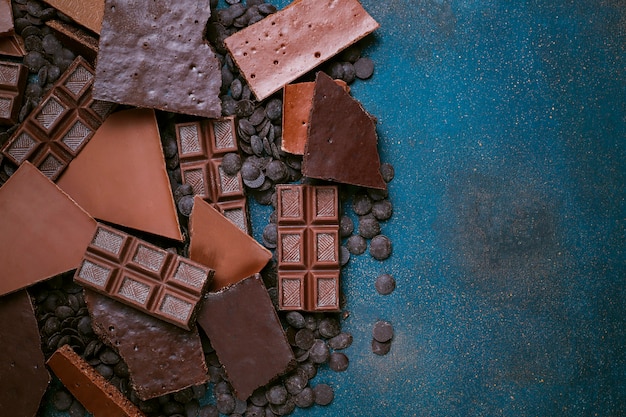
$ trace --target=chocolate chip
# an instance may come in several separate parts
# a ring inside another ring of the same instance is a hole
[[[100,353],[99,358],[102,363],[106,365],[115,365],[119,363],[120,359],[119,355],[112,350],[108,348],[106,349],[105,349]]]
[[[255,134],[256,134],[256,130],[254,126],[249,120],[245,119],[240,119],[238,123],[238,127],[240,134],[246,135],[249,137]]]
[[[332,79],[343,79],[344,74],[344,70],[343,66],[341,62],[334,62],[330,64],[328,71],[328,73]]]
[[[292,413],[295,409],[295,404],[291,398],[288,398],[284,404],[277,405],[271,404],[269,405],[269,409],[271,412],[270,416],[276,415],[281,416],[288,415]]]
[[[275,385],[271,387],[266,391],[266,398],[270,404],[284,404],[287,399],[287,392],[286,388],[282,385]]]
[[[316,341],[313,333],[314,332],[306,328],[304,328],[297,331],[295,335],[295,344],[302,349],[307,350],[311,348]]]
[[[48,335],[52,335],[59,331],[60,329],[60,321],[57,317],[53,316],[50,316],[45,322],[43,329],[44,334]]]
[[[231,97],[236,100],[238,100],[241,98],[243,86],[241,81],[239,78],[235,78],[231,83],[230,85]]]
[[[174,401],[169,401],[162,405],[162,409],[163,413],[171,417],[176,414],[179,414],[184,413],[184,406]]]
[[[367,192],[370,198],[375,201],[379,201],[384,199],[388,197],[388,191],[386,190],[372,189],[368,189]]]
[[[69,409],[69,416],[72,417],[84,417],[86,412],[85,408],[77,401],[75,399]]]
[[[259,176],[255,179],[251,180],[244,179],[244,184],[253,189],[258,189],[264,185],[265,181],[265,175],[261,172],[259,172]],[[257,199],[258,202],[262,204],[266,204],[266,205],[270,203],[271,195],[271,191],[268,196],[261,193],[255,193],[255,198],[264,196],[268,198],[268,200],[264,203],[261,202],[261,200]]]
[[[258,10],[261,14],[266,15],[272,14],[276,12],[277,10],[275,6],[271,4],[267,3],[263,3],[258,6]]]
[[[220,393],[216,395],[216,406],[218,411],[222,414],[230,414],[234,411],[235,407],[235,400],[233,396],[228,393]]]
[[[313,388],[315,399],[316,404],[324,406],[330,404],[334,398],[334,391],[329,385],[325,384],[318,384]]]
[[[252,404],[251,404],[245,408],[244,411],[245,412],[244,417],[265,417],[265,409],[263,406],[259,406]]]
[[[41,38],[35,35],[31,35],[25,38],[24,39],[24,45],[27,51],[33,51],[42,52],[44,51]]]
[[[107,380],[113,377],[114,373],[113,368],[104,364],[101,363],[96,366],[95,365],[95,370],[103,376]]]
[[[312,362],[319,364],[327,362],[329,358],[329,349],[325,342],[320,339],[316,339],[313,344],[309,350],[309,357]]]
[[[373,338],[378,341],[382,343],[387,342],[393,338],[394,331],[392,326],[390,322],[380,320],[375,323],[372,332]]]
[[[250,143],[253,151],[255,155],[260,156],[262,156],[264,148],[263,147],[263,139],[257,135],[253,135],[250,139]]]
[[[244,99],[238,101],[236,106],[235,108],[235,112],[238,117],[242,118],[250,116],[254,111],[255,109],[254,103],[250,100]]]
[[[258,107],[252,114],[248,119],[252,125],[257,126],[261,124],[265,119],[265,109],[262,107]]]
[[[41,31],[37,26],[31,25],[24,28],[21,33],[22,38],[25,39],[33,35],[39,37],[41,37]]]
[[[194,202],[194,197],[190,195],[186,195],[186,196],[181,197],[177,205],[179,210],[181,214],[187,217],[191,214],[193,208]]]
[[[229,176],[233,176],[237,174],[241,168],[242,164],[240,156],[236,153],[232,152],[224,155],[221,166],[224,172]]]
[[[336,350],[340,350],[344,349],[348,347],[352,344],[353,338],[351,334],[343,332],[332,338],[327,342],[329,347]]]
[[[360,217],[359,222],[359,234],[366,239],[370,239],[375,236],[380,234],[380,225],[377,219],[372,215],[369,215]]]
[[[315,396],[313,389],[309,387],[305,387],[301,392],[294,396],[294,401],[295,405],[301,408],[306,408],[310,407],[314,404]]]
[[[241,169],[241,173],[243,180],[247,180],[252,181],[257,179],[262,174],[260,169],[257,165],[253,163],[253,158],[248,158],[242,165]]]
[[[53,34],[49,34],[43,37],[42,46],[45,53],[51,56],[61,53],[63,46]]]
[[[392,164],[387,163],[383,163],[382,165],[381,163],[380,171],[384,181],[388,183],[393,180],[395,173],[394,169]]]
[[[372,202],[368,195],[359,193],[355,195],[352,202],[352,208],[355,214],[360,215],[358,216],[363,216],[367,214],[371,211],[372,207]]]
[[[193,397],[196,399],[201,399],[205,396],[207,389],[205,385],[204,384],[202,385],[196,385],[192,387],[191,388],[193,393]]]
[[[119,377],[122,378],[128,378],[130,375],[128,367],[125,362],[121,361],[119,361],[113,368],[114,374]]]
[[[174,393],[173,395],[173,399],[178,402],[183,404],[189,402],[193,399],[193,392],[190,387],[189,387]]]
[[[377,277],[375,284],[375,287],[379,294],[384,295],[389,295],[394,291],[396,284],[395,280],[392,275],[388,274],[382,274]]]
[[[300,312],[294,311],[290,311],[286,316],[287,323],[291,326],[297,329],[301,329],[305,327],[305,321],[304,317]]]
[[[342,79],[348,84],[350,84],[355,80],[356,76],[355,70],[353,64],[349,62],[345,62],[342,64],[343,70],[343,75]]]
[[[205,406],[200,409],[198,417],[219,417],[219,412],[216,407],[212,404],[210,404]]]
[[[340,228],[340,236],[343,238],[347,237],[351,235],[354,229],[354,224],[351,218],[345,215],[341,217],[339,226]]]
[[[390,352],[391,345],[391,341],[385,342],[380,342],[374,339],[372,339],[372,352],[377,355],[383,356]]]
[[[249,399],[251,403],[257,406],[261,407],[265,406],[268,402],[268,401],[265,394],[266,394],[266,390],[264,387],[260,387],[253,392]]]
[[[317,372],[317,368],[315,364],[310,361],[305,361],[300,363],[297,369],[297,372],[307,379],[310,380],[314,378],[316,376]]]
[[[70,407],[73,401],[73,397],[66,391],[62,389],[56,391],[53,397],[52,401],[54,408],[60,411],[67,411]]]
[[[46,64],[46,61],[42,53],[36,51],[32,51],[27,53],[27,54],[24,58],[24,65],[26,65],[31,73],[37,73],[42,66]]]
[[[332,317],[325,317],[319,322],[318,328],[320,335],[326,338],[331,338],[338,335],[341,331],[341,327],[339,322],[336,318]]]
[[[296,395],[300,393],[304,389],[308,382],[306,378],[301,375],[296,373],[290,375],[286,378],[284,382],[287,392],[292,395]]]
[[[282,161],[274,159],[267,167],[266,170],[266,174],[272,181],[277,182],[282,182],[286,180],[288,175],[287,169],[285,165]]]
[[[236,112],[237,105],[237,101],[232,98],[232,97],[227,95],[223,95],[221,98],[222,102],[222,115],[225,116],[230,116],[235,114]]]
[[[349,363],[349,359],[344,353],[338,352],[334,352],[330,354],[329,361],[329,368],[336,372],[341,372],[345,371],[348,367]]]
[[[349,237],[346,243],[346,247],[351,254],[358,255],[364,253],[367,248],[367,244],[366,239],[359,235],[353,235]]]
[[[393,207],[390,201],[386,199],[379,201],[375,202],[372,207],[372,213],[377,220],[383,221],[388,220],[392,215],[393,211]]]
[[[374,64],[371,58],[363,57],[354,62],[355,75],[360,79],[367,79],[371,77],[373,73],[374,69]]]
[[[359,46],[357,45],[352,45],[341,52],[340,57],[341,60],[350,62],[354,64],[360,58],[361,54],[361,50]]]
[[[272,121],[277,121],[281,118],[282,114],[282,100],[276,98],[272,98],[274,99],[269,100],[266,105],[265,112],[268,118]]]
[[[390,240],[386,236],[382,235],[377,235],[371,240],[369,253],[372,257],[377,260],[384,260],[388,258],[391,254],[392,250],[392,245]]]
[[[307,314],[306,316],[305,314],[305,327],[312,331],[318,330],[317,329],[319,322],[319,321],[316,315],[311,314]]]
[[[339,260],[340,264],[342,267],[346,265],[349,262],[350,258],[350,253],[348,249],[344,246],[342,244],[339,249]]]

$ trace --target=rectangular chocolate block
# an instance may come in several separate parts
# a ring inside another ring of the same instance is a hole
[[[22,64],[5,61],[0,61],[0,125],[12,125],[17,123],[25,86],[27,81],[28,69]]]
[[[263,100],[287,84],[303,75],[375,30],[380,26],[363,8],[357,0],[297,0],[282,10],[226,38],[225,43],[236,63],[251,89],[259,100]]]
[[[57,37],[63,44],[68,46],[71,50],[76,52],[86,58],[93,66],[95,63],[98,51],[98,39],[85,30],[77,26],[55,19],[53,20],[46,21],[46,25],[52,29],[53,29]]]
[[[240,172],[233,176],[226,174],[221,167],[222,158],[225,154],[233,152],[238,153],[235,123],[235,117],[218,118],[193,122],[176,124],[175,128],[179,154],[182,182],[191,185],[194,193],[210,203],[246,233],[250,233],[243,183]]]
[[[63,384],[86,409],[95,416],[120,417],[144,417],[145,415],[113,385],[93,368],[68,345],[64,345],[56,351],[46,362]]]
[[[265,385],[291,369],[295,362],[295,358],[271,300],[260,275],[256,274],[218,292],[207,294],[207,300],[198,316],[198,322],[209,338],[238,398],[245,401],[258,387]]]
[[[277,218],[278,232],[277,247],[279,306],[280,310],[339,311],[339,217],[338,190],[336,186],[278,185],[276,189],[277,195]]]
[[[112,228],[99,224],[81,263],[73,279],[80,284],[107,295],[112,298],[187,330],[191,327],[204,292],[210,284],[214,273],[212,269],[154,246],[144,241]]]
[[[38,107],[32,111],[30,115],[1,149],[2,154],[14,164],[19,165],[28,160],[52,180],[56,180],[71,161],[82,149],[105,119],[113,108],[113,104],[93,99],[91,93],[95,70],[79,55],[55,85],[42,100]]]
[[[14,32],[14,27],[13,16],[12,11],[11,0],[0,0],[0,36],[9,35]]]
[[[100,33],[104,12],[104,0],[82,0],[78,1],[74,0],[45,0],[47,3],[71,18],[78,23],[98,34]]]

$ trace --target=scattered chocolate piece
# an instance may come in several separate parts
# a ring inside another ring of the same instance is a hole
[[[375,287],[378,293],[382,295],[389,295],[394,291],[396,284],[395,280],[392,275],[388,274],[382,274],[377,277],[375,284]]]
[[[345,349],[352,344],[353,338],[351,334],[343,332],[328,340],[328,344],[329,348],[336,350],[340,350]]]
[[[372,352],[377,355],[382,356],[386,355],[390,351],[391,345],[391,341],[384,342],[380,342],[375,339],[372,339]]]
[[[366,79],[370,78],[373,74],[374,70],[374,65],[373,61],[369,58],[365,57],[362,57],[355,62],[354,63],[354,69],[356,77],[360,79]]]
[[[93,36],[88,32],[83,29],[60,20],[54,19],[46,22],[46,25],[54,31],[57,37],[62,43],[78,53],[88,60],[93,66],[95,63],[98,52],[98,39]]]
[[[324,406],[330,404],[334,398],[334,393],[333,388],[326,384],[318,384],[313,388],[315,400],[314,400],[316,404]]]
[[[185,388],[205,383],[209,378],[198,330],[194,327],[190,332],[143,313],[109,298],[85,289],[85,298],[95,333],[107,344],[115,348],[128,366],[131,384],[140,399],[145,401],[152,398],[179,391]]]
[[[50,377],[44,363],[45,359],[41,349],[39,331],[30,297],[27,292],[23,290],[0,298],[0,352],[0,380],[2,384],[0,391],[0,415],[7,416],[21,416],[25,417],[36,416],[40,402],[48,386]]]
[[[98,34],[100,34],[104,11],[104,0],[82,0],[78,2],[71,0],[44,0],[49,4],[78,23]]]
[[[24,66],[20,64],[7,61],[0,61],[0,125],[12,125],[18,122],[18,117],[24,94],[24,90],[27,81],[28,69]],[[0,0],[1,3],[6,0]]]
[[[99,99],[120,103],[206,117],[219,117],[222,111],[219,96],[222,79],[219,62],[215,54],[203,36],[210,13],[209,2],[200,0],[171,1],[157,0],[148,7],[145,2],[137,0],[106,0],[100,39],[94,96]]]
[[[385,189],[386,185],[379,171],[380,163],[377,146],[377,138],[375,124],[371,117],[355,99],[323,72],[318,72],[316,82],[307,140],[302,167],[302,172],[305,176],[378,189]]]
[[[378,235],[371,239],[370,246],[370,255],[375,259],[381,261],[387,259],[391,255],[392,247],[391,242],[386,236],[382,235]]]
[[[245,400],[258,388],[270,382],[289,370],[296,362],[273,305],[260,275],[256,275],[214,293],[209,293],[198,317],[198,322],[209,338],[239,399]]]
[[[372,213],[377,220],[383,221],[387,220],[392,217],[393,211],[393,207],[390,201],[386,199],[377,201],[373,204],[372,209]]]
[[[51,356],[46,363],[65,386],[84,407],[95,416],[112,416],[143,417],[143,413],[132,403],[113,385],[91,367],[86,361],[73,351],[69,345],[64,345]]]
[[[290,6],[226,38],[224,42],[257,99],[263,100],[290,82],[311,70],[378,28],[379,24],[365,11],[357,0],[345,0],[341,2],[310,0],[294,1]]]
[[[347,239],[346,247],[351,254],[358,255],[364,253],[367,248],[367,243],[365,239],[360,235],[352,235]]]
[[[375,236],[379,235],[381,230],[380,225],[378,221],[372,214],[360,217],[359,222],[359,234],[366,239],[371,239]]]
[[[329,359],[329,368],[336,372],[342,372],[347,370],[349,364],[349,360],[347,356],[343,353],[339,352],[331,352]]]
[[[393,180],[395,173],[394,169],[392,164],[387,163],[383,163],[382,165],[381,163],[380,171],[384,181],[388,183]]]
[[[390,322],[380,320],[375,323],[372,333],[374,339],[382,343],[390,341],[393,337],[394,330]]]

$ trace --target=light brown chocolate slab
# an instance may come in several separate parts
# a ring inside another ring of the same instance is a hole
[[[271,253],[206,202],[199,195],[194,198],[194,207],[191,214],[189,228],[191,237],[189,251],[189,259],[205,265],[215,270],[211,291],[217,291],[229,285],[236,283],[256,273],[260,272],[271,258]]]
[[[0,55],[10,56],[17,57],[22,57],[26,55],[26,52],[23,40],[19,35],[10,35],[6,36],[0,36]]]
[[[254,94],[259,100],[263,100],[290,82],[321,64],[349,46],[376,30],[380,26],[365,10],[357,0],[297,0],[284,9],[226,38],[225,43]]]
[[[132,109],[114,113],[108,117],[81,152],[69,165],[57,182],[58,186],[66,192],[91,215],[98,219],[177,240],[182,240],[177,213],[166,169],[156,118],[153,109]]]
[[[104,12],[104,8],[105,0],[43,0],[47,3],[71,18],[78,23],[98,34],[100,33]]]
[[[29,286],[58,274],[74,269],[80,264],[82,257],[96,229],[96,222],[64,192],[47,178],[29,162],[25,162],[0,189],[0,277],[0,296]]]
[[[0,0],[0,35],[6,35],[14,33],[13,17],[11,4],[11,0]]]

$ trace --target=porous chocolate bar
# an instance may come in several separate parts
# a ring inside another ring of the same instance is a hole
[[[175,129],[178,146],[182,183],[191,185],[194,193],[210,203],[227,218],[245,232],[249,233],[248,219],[243,185],[241,174],[230,175],[223,171],[221,164],[223,156],[231,152],[238,153],[238,149],[234,117],[213,119],[187,123],[176,124]]]
[[[94,76],[94,70],[83,58],[78,56],[55,85],[9,140],[1,149],[2,154],[16,165],[20,165],[27,160],[32,163],[54,182],[73,158],[79,153],[111,111],[113,104],[93,99],[91,93]]]
[[[69,391],[86,409],[96,417],[144,417],[145,415],[112,384],[108,381],[92,367],[68,345],[65,345],[55,351],[46,363]]]
[[[277,246],[279,306],[280,310],[339,311],[339,223],[338,190],[336,186],[286,185],[278,185],[276,189],[277,195],[277,217],[278,233]]]
[[[214,271],[207,267],[169,252],[115,229],[99,224],[82,262],[75,273],[74,280],[78,283],[168,322],[187,330],[191,327],[204,292],[210,284]]]
[[[22,64],[6,61],[0,61],[0,125],[11,125],[17,123],[25,86],[27,81],[28,69]]]

